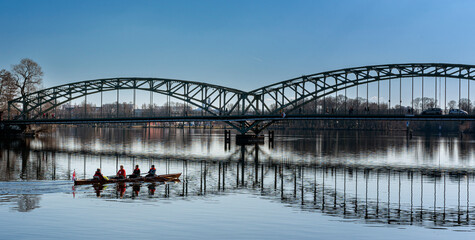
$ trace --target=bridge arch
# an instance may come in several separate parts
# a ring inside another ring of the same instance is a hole
[[[226,106],[238,101],[246,93],[239,90],[211,84],[189,81],[172,79],[150,78],[111,78],[109,79],[99,79],[66,84],[41,90],[22,97],[17,98],[9,102],[9,114],[11,109],[16,109],[20,114],[14,119],[35,119],[39,117],[43,114],[59,106],[75,99],[102,92],[132,89],[148,91],[169,96],[203,109],[207,113],[217,116],[226,114]]]
[[[296,110],[303,106],[316,100],[343,90],[361,85],[365,85],[373,82],[404,78],[419,77],[442,77],[475,80],[475,65],[454,64],[440,63],[408,63],[406,64],[397,64],[375,65],[342,69],[301,76],[289,80],[283,81],[259,88],[249,92],[254,98],[253,104],[259,106],[257,113],[262,114],[276,115],[283,111],[288,113]],[[254,110],[256,107],[252,108],[248,105],[243,112],[246,113]],[[274,102],[272,107],[265,99],[272,99]],[[307,87],[305,87],[310,85],[311,90]]]

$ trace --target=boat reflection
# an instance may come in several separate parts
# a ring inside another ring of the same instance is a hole
[[[131,183],[127,185],[126,183],[118,183],[102,185],[103,184],[93,184],[92,189],[94,190],[95,196],[99,198],[110,199],[128,199],[126,198],[134,199],[149,198],[155,195],[156,189],[163,186],[164,190],[164,197],[169,197],[169,185],[181,185],[181,181],[173,181],[175,182],[159,183]],[[143,184],[147,189],[147,195],[141,194]],[[90,186],[81,186],[76,189],[85,189],[90,188]],[[128,186],[131,190],[129,194],[127,190]],[[77,194],[76,191],[72,194]],[[86,196],[88,196],[87,193],[86,191]]]
[[[126,183],[117,183],[116,186],[116,193],[121,197],[119,198],[123,198],[125,194],[126,188],[127,188]]]
[[[155,194],[156,188],[156,183],[150,183],[150,185],[149,183],[147,187],[148,189],[148,193],[151,197],[152,196]]]
[[[133,184],[132,185],[132,189],[133,193],[132,195],[133,199],[134,197],[138,197],[139,195],[140,190],[141,188],[141,184],[139,183],[135,183]]]
[[[105,186],[101,184],[93,184],[93,187],[95,191],[97,197],[101,197],[101,193],[104,189]]]

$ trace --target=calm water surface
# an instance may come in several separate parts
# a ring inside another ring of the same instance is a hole
[[[113,238],[212,239],[449,239],[475,239],[475,182],[475,140],[471,136],[443,135],[421,135],[408,139],[403,134],[373,132],[369,133],[328,131],[276,132],[275,142],[261,145],[238,146],[225,144],[223,130],[198,129],[82,128],[61,128],[33,139],[4,139],[0,141],[0,239],[79,239],[103,237]],[[106,175],[113,175],[121,164],[130,172],[135,164],[139,164],[144,172],[153,164],[157,166],[159,174],[182,172],[181,182],[165,184],[130,184],[125,186],[107,185],[103,187],[83,186],[73,187],[71,180],[73,171],[81,178],[90,178],[97,167],[101,167]]]

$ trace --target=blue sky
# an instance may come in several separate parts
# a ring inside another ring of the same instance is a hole
[[[330,70],[374,64],[416,62],[442,62],[475,64],[475,49],[474,45],[475,29],[475,1],[274,1],[59,1],[0,1],[0,67],[9,69],[11,65],[19,62],[21,58],[28,57],[38,62],[44,69],[44,86],[49,87],[65,83],[100,78],[131,76],[173,78],[207,82],[247,90],[298,76]]]

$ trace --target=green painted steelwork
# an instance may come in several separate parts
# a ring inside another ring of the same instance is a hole
[[[8,102],[9,120],[33,120],[63,104],[75,99],[89,95],[109,91],[131,89],[148,91],[165,95],[174,98],[201,109],[211,116],[279,115],[283,113],[292,113],[303,106],[316,100],[347,89],[361,85],[394,79],[421,77],[441,77],[474,80],[475,65],[435,63],[411,63],[407,64],[398,64],[376,65],[343,69],[302,76],[273,84],[247,92],[236,89],[215,85],[197,82],[172,79],[148,78],[121,78],[101,79],[72,83],[41,90]],[[256,121],[226,122],[242,133],[252,130],[257,134],[273,122]],[[15,116],[9,116],[13,109],[20,113]]]

